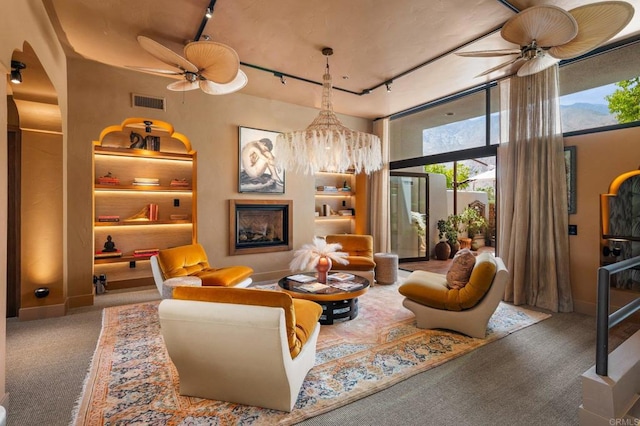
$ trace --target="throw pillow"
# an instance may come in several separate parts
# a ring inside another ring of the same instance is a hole
[[[451,289],[462,289],[468,283],[475,264],[476,259],[473,253],[468,249],[464,249],[457,252],[453,259],[452,263],[449,270],[446,275],[447,286]]]

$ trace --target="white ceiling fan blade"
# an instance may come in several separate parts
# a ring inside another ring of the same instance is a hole
[[[137,39],[141,47],[154,57],[168,64],[180,69],[194,73],[198,73],[198,67],[170,49],[145,36],[138,36]]]
[[[607,1],[585,5],[568,11],[576,20],[578,24],[578,33],[576,37],[568,43],[556,46],[549,49],[549,53],[553,56],[559,59],[570,59],[584,54],[594,49],[614,36],[622,30],[631,20],[634,14],[634,8],[630,4],[620,1]]]
[[[506,56],[516,54],[520,54],[522,50],[518,49],[499,49],[495,50],[474,51],[464,52],[456,52],[456,55],[466,57],[489,57]]]
[[[166,88],[172,91],[188,91],[198,89],[199,87],[198,83],[196,81],[192,82],[185,80],[180,80],[182,81],[177,81],[169,84]]]
[[[536,41],[538,46],[546,47],[559,45],[567,43],[577,35],[578,27],[577,22],[570,13],[558,7],[549,5],[539,5],[530,7],[520,12],[508,20],[501,29],[501,34],[504,39],[510,42],[523,46],[529,45],[532,41]]]
[[[210,41],[198,41],[187,44],[184,49],[185,57],[198,68],[199,74],[205,77],[206,79],[219,84],[224,84],[232,82],[238,73],[239,67],[239,57],[235,50],[228,46],[223,44]]]
[[[479,77],[487,75],[502,68],[509,66],[523,59],[523,58],[520,57],[516,57],[516,58],[489,69],[480,74],[474,77]]]
[[[200,88],[206,93],[212,95],[220,95],[229,94],[237,91],[245,87],[248,82],[248,79],[246,75],[242,70],[238,70],[236,77],[229,83],[225,84],[218,84],[214,82],[207,80],[200,80],[199,83]]]
[[[539,72],[556,64],[559,60],[550,56],[546,55],[544,56],[540,56],[527,61],[525,64],[518,69],[517,74],[520,77],[531,75]]]

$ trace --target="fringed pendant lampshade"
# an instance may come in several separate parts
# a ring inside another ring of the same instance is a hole
[[[286,133],[278,135],[276,143],[277,149],[276,163],[286,170],[306,174],[314,174],[321,171],[344,173],[352,170],[356,173],[364,172],[368,174],[380,169],[382,165],[381,143],[379,138],[375,135],[352,130],[343,125],[333,111],[331,96],[332,80],[329,70],[328,57],[334,52],[329,48],[324,48],[322,52],[327,58],[326,72],[323,77],[322,108],[318,116],[305,130]]]

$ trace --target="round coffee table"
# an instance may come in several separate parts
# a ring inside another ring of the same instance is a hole
[[[319,322],[324,325],[330,325],[339,320],[347,321],[355,318],[358,313],[358,297],[367,292],[370,284],[366,278],[356,275],[351,279],[344,281],[332,280],[330,273],[327,282],[328,287],[311,292],[303,289],[305,284],[318,283],[314,280],[306,283],[292,280],[287,277],[282,278],[278,282],[279,287],[294,298],[310,300],[315,302],[322,306],[323,312]],[[311,273],[298,274],[315,278],[317,274]],[[352,288],[346,289],[344,284],[353,284]],[[338,286],[343,285],[343,288],[333,287],[332,285]]]

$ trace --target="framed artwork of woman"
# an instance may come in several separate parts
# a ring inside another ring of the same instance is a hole
[[[265,130],[246,127],[239,127],[239,186],[238,191],[241,193],[271,193],[284,194],[285,188],[285,171],[275,166],[275,159],[277,154],[275,146],[275,141],[279,132]]]

